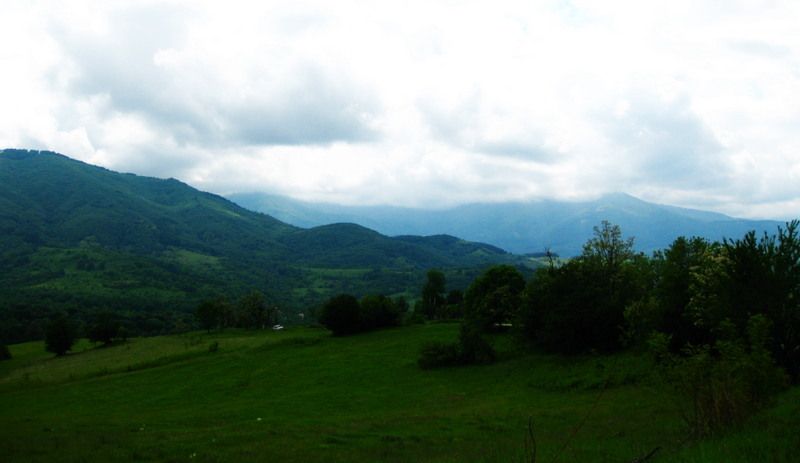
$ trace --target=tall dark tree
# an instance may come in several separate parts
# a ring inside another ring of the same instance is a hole
[[[431,319],[435,317],[440,308],[445,302],[446,279],[444,273],[436,269],[432,269],[427,272],[427,279],[422,291],[422,311],[426,318]]]
[[[57,315],[48,325],[46,330],[45,347],[48,352],[54,353],[58,356],[62,356],[72,348],[76,339],[76,331],[74,325],[63,315]]]
[[[678,237],[665,251],[656,253],[654,257],[654,263],[657,268],[658,277],[655,290],[655,296],[658,306],[660,319],[654,329],[671,335],[670,349],[674,352],[678,352],[688,343],[697,345],[708,342],[708,332],[699,326],[687,310],[691,301],[693,280],[695,273],[704,263],[707,251],[712,247],[705,239],[696,237],[688,239],[684,237]]]

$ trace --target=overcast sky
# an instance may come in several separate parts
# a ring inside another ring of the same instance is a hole
[[[800,2],[796,1],[446,1],[148,1],[61,1],[1,0],[0,15],[0,147],[48,149],[116,170],[177,179],[215,193],[263,191],[331,202],[439,207],[461,203],[545,198],[586,199],[608,192],[627,192],[650,201],[715,210],[743,217],[800,218]]]

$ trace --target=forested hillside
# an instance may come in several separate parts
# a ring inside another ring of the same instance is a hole
[[[246,210],[217,195],[202,192],[174,179],[165,180],[117,173],[50,152],[7,150],[0,153],[0,318],[5,319],[3,336],[11,340],[41,337],[42,322],[54,309],[79,313],[103,309],[135,314],[139,332],[161,332],[206,298],[220,295],[236,298],[254,289],[264,292],[272,303],[287,307],[286,312],[313,305],[338,292],[398,294],[417,290],[428,267],[445,268],[452,282],[464,285],[488,264],[504,262],[522,264],[524,260],[495,247],[447,237],[390,238],[357,225],[343,224],[307,229],[291,226],[266,215]]]

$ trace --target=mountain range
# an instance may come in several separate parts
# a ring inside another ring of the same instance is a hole
[[[201,299],[218,295],[234,298],[253,290],[263,291],[272,302],[303,308],[340,292],[417,295],[428,268],[443,268],[452,287],[464,287],[483,268],[493,263],[534,264],[492,245],[468,242],[449,235],[388,237],[359,225],[342,223],[302,229],[261,213],[250,211],[222,197],[201,191],[174,179],[158,179],[114,172],[51,152],[7,149],[0,152],[0,316],[9,311],[26,314],[50,310],[82,311],[91,308],[158,313],[168,310],[190,311]]]
[[[283,196],[258,193],[228,195],[231,200],[244,207],[265,213],[296,226],[311,227],[327,223],[348,222],[356,223],[390,236],[407,234],[422,235],[444,233],[470,240],[488,243],[517,254],[541,253],[547,249],[562,256],[568,257],[580,254],[583,244],[592,236],[593,228],[605,220],[620,226],[624,235],[634,237],[636,249],[647,253],[667,247],[678,236],[697,236],[709,239],[738,238],[748,231],[775,233],[781,222],[766,220],[750,220],[734,218],[718,213],[651,203],[623,193],[608,194],[592,201],[576,202],[545,200],[526,202],[478,203],[437,210],[419,209],[390,206],[353,206],[303,201]]]

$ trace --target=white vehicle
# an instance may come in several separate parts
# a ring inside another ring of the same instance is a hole
[[[276,331],[283,330],[285,326],[278,324],[275,325],[271,328]]]

